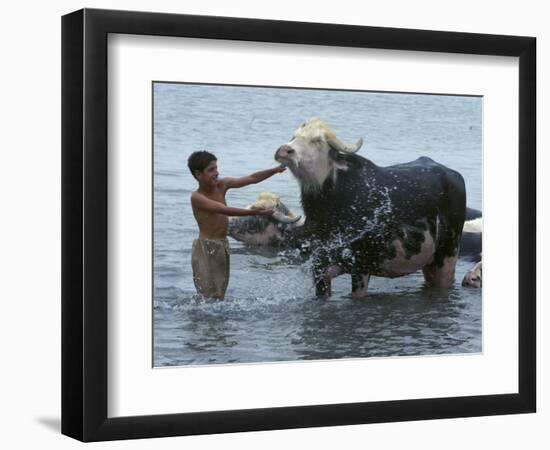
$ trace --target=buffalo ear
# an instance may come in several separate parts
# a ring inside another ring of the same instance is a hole
[[[344,154],[343,154],[333,147],[330,147],[328,154],[331,166],[339,170],[348,171],[349,167],[348,161],[346,159]]]

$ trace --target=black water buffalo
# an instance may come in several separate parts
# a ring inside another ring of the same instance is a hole
[[[465,183],[460,174],[424,156],[406,164],[382,167],[356,154],[362,144],[361,138],[356,145],[345,144],[336,138],[334,131],[321,119],[310,119],[296,130],[290,142],[279,147],[275,154],[275,159],[289,168],[300,184],[302,205],[306,217],[304,226],[299,229],[297,240],[308,239],[311,246],[315,287],[318,295],[330,295],[332,278],[344,273],[352,274],[352,296],[366,296],[369,276],[399,277],[422,269],[427,286],[450,287],[454,282],[455,268],[466,210]]]
[[[229,235],[233,238],[247,244],[266,246],[282,249],[287,249],[295,247],[300,244],[293,239],[299,227],[303,226],[305,218],[297,215],[285,206],[278,195],[270,192],[264,192],[257,197],[256,201],[246,208],[274,208],[276,211],[273,217],[261,216],[230,217],[229,228]],[[482,282],[482,266],[481,262],[482,246],[482,220],[480,211],[466,208],[466,220],[464,224],[460,244],[459,257],[475,262],[474,266],[466,272],[463,278],[462,286],[467,287],[481,288]]]

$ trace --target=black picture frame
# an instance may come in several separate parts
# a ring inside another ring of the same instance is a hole
[[[343,25],[87,9],[83,9],[62,17],[62,433],[83,441],[91,441],[341,425],[536,412],[536,38],[527,37],[413,30]],[[256,409],[108,418],[107,297],[107,202],[108,194],[107,171],[107,38],[110,33],[284,43],[519,57],[519,290],[518,294],[519,384],[517,393],[328,405],[294,406]]]

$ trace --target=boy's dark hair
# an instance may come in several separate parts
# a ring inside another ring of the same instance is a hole
[[[195,171],[202,171],[213,161],[217,161],[217,157],[211,153],[203,150],[204,151],[196,151],[191,154],[188,159],[188,167],[192,175],[196,180]]]

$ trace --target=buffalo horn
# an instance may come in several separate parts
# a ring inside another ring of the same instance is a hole
[[[283,214],[281,211],[275,210],[275,211],[272,216],[274,219],[282,223],[287,223],[285,224],[293,223],[297,222],[301,217],[302,216],[292,216]]]
[[[328,141],[329,145],[339,151],[347,153],[354,153],[358,151],[361,147],[363,143],[363,139],[361,138],[358,140],[356,144],[346,144],[335,138],[333,139]]]

